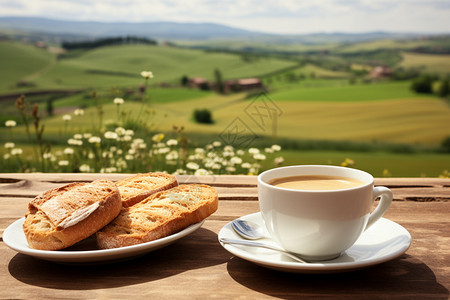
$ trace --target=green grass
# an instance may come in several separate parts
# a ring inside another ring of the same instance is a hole
[[[401,99],[406,98],[410,99],[417,98],[423,98],[423,95],[417,94],[410,90],[410,82],[395,82],[372,84],[347,85],[347,83],[340,81],[341,86],[323,86],[307,88],[300,86],[292,86],[289,88],[285,87],[281,90],[272,92],[270,96],[273,100],[280,101],[313,101],[336,102],[358,102],[393,99]]]
[[[423,54],[411,53],[403,52],[402,55],[403,59],[399,66],[406,68],[423,68],[427,72],[432,73],[436,73],[445,75],[446,74],[450,74],[450,55],[445,55]]]
[[[39,49],[33,46],[20,43],[13,43],[4,41],[0,41],[0,55],[1,59],[0,78],[0,91],[7,91],[10,89],[17,89],[16,84],[21,80],[28,81],[28,77],[34,74],[40,70],[51,64],[54,58],[54,55],[47,51],[42,49]]]
[[[118,46],[101,48],[90,51],[79,57],[61,60],[51,70],[35,82],[41,86],[47,85],[73,87],[91,87],[94,83],[96,87],[119,86],[136,86],[144,82],[138,74],[143,70],[151,70],[156,77],[150,80],[150,84],[166,82],[174,84],[179,84],[183,75],[191,77],[204,77],[210,80],[214,80],[214,69],[219,69],[222,73],[223,78],[234,78],[260,76],[267,73],[293,65],[293,62],[278,59],[264,58],[250,62],[243,61],[240,56],[220,53],[210,53],[198,50],[190,50],[158,46]]]
[[[402,84],[380,84],[382,85],[338,86],[320,89],[310,88],[290,90],[292,98],[283,98],[277,94],[269,95],[281,112],[275,128],[270,119],[265,119],[265,125],[261,129],[245,111],[259,104],[258,100],[249,99],[245,101],[245,94],[238,94],[223,96],[207,93],[200,93],[200,97],[193,90],[167,90],[167,98],[164,89],[149,90],[150,103],[148,108],[156,112],[150,120],[155,130],[168,131],[173,125],[184,126],[187,132],[219,135],[237,118],[241,119],[253,133],[263,136],[275,136],[282,138],[297,140],[345,140],[363,142],[375,142],[402,143],[426,146],[438,146],[450,133],[450,107],[446,102],[438,98],[418,96],[408,98],[409,91],[401,91]],[[96,107],[87,108],[84,121],[75,116],[70,125],[81,130],[88,130],[98,123]],[[204,108],[211,110],[213,117],[214,125],[197,124],[192,121],[193,110]],[[112,103],[113,97],[103,97],[104,111],[103,121],[117,121],[117,107]],[[60,115],[46,120],[46,132],[55,134],[65,127]],[[127,101],[120,109],[129,116],[137,116],[142,109],[141,103]],[[302,96],[304,90],[310,93],[311,97],[307,98]],[[88,98],[91,104],[97,104],[94,100]],[[316,96],[312,91],[316,91],[322,96]],[[17,135],[20,136],[21,129],[17,128]],[[385,99],[396,95],[397,99]],[[0,133],[5,132],[6,128],[1,128]],[[183,102],[177,101],[184,98]],[[300,95],[293,93],[298,91]]]
[[[21,78],[28,77],[34,89],[110,88],[114,86],[135,88],[144,82],[139,73],[144,70],[151,70],[155,76],[149,83],[154,84],[165,83],[179,84],[183,75],[191,77],[204,77],[210,80],[214,80],[214,69],[220,70],[224,79],[260,76],[295,65],[295,62],[275,58],[263,57],[249,61],[244,61],[240,55],[224,53],[207,52],[200,50],[183,49],[161,46],[130,45],[124,46],[104,47],[82,53],[78,56],[52,61],[54,56],[49,52],[29,46],[11,42],[1,42],[0,47],[0,53],[8,65],[0,70],[0,78],[4,80],[0,85],[0,93],[13,92],[17,91],[13,84]]]

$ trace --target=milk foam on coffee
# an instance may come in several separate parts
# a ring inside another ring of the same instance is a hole
[[[364,185],[364,182],[358,180],[353,178],[335,176],[317,175],[302,175],[298,176],[293,176],[278,178],[272,180],[268,183],[274,186],[282,188],[294,189],[299,190],[336,190],[352,188],[357,187]]]

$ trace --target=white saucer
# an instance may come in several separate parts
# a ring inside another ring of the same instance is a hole
[[[402,255],[409,247],[411,243],[411,236],[407,230],[400,225],[384,218],[380,218],[373,226],[363,233],[353,246],[346,251],[339,257],[332,260],[305,264],[297,262],[284,255],[274,251],[262,248],[227,244],[220,243],[225,249],[236,256],[267,268],[281,271],[299,273],[325,273],[342,272],[365,268],[394,259]],[[233,230],[230,222],[219,231],[218,238],[244,239],[237,234]],[[260,212],[244,216],[240,219],[251,221],[258,224],[264,228],[264,224]],[[267,243],[276,244],[269,238],[258,240]]]
[[[25,218],[22,218],[9,225],[3,233],[3,240],[8,247],[20,253],[35,257],[41,259],[60,263],[71,264],[82,264],[105,263],[121,260],[129,259],[162,248],[191,233],[201,227],[204,221],[192,225],[179,232],[163,238],[145,243],[136,245],[118,248],[102,250],[76,250],[86,248],[85,245],[77,245],[73,246],[67,250],[53,251],[48,251],[32,249],[28,246],[22,227]],[[89,241],[89,238],[79,243],[94,244],[93,241]],[[89,245],[88,249],[95,249],[95,246]]]

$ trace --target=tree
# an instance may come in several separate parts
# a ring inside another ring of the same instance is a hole
[[[432,88],[433,78],[431,75],[425,74],[421,76],[412,81],[411,89],[417,93],[422,93],[431,94],[432,92]]]
[[[185,75],[183,77],[182,75],[181,81],[181,85],[183,86],[187,86],[188,82],[189,82],[189,78]]]
[[[225,90],[224,91],[224,86],[222,78],[222,75],[220,71],[221,70],[215,69],[214,73],[215,75],[217,90],[220,94],[224,94]]]
[[[448,77],[444,79],[443,79],[440,86],[438,90],[438,95],[441,97],[445,97],[449,95],[450,93],[450,78]]]

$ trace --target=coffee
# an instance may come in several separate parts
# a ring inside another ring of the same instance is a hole
[[[353,178],[345,177],[334,176],[320,175],[301,175],[297,176],[293,176],[278,178],[272,180],[267,183],[277,187],[284,188],[299,190],[338,190],[358,187],[364,185],[364,182]]]

